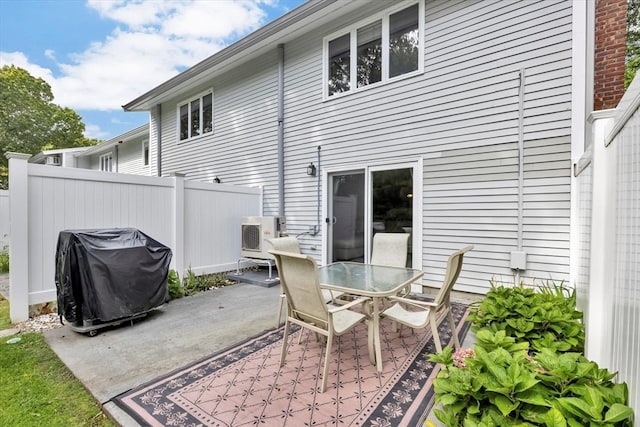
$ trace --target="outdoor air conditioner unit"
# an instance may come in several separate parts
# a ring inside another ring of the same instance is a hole
[[[55,155],[51,156],[47,156],[45,159],[45,164],[48,165],[60,166],[61,164],[61,159],[59,156]]]
[[[286,221],[284,217],[270,216],[261,217],[257,216],[255,217],[243,217],[241,223],[241,234],[242,238],[241,249],[241,256],[246,258],[269,259],[273,258],[268,252],[272,247],[264,240],[279,237],[286,235]]]

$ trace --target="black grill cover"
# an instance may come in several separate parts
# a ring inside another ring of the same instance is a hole
[[[66,230],[59,233],[56,255],[56,283],[58,311],[67,321],[76,324],[86,322],[92,323],[107,322],[132,316],[146,312],[163,304],[168,300],[168,271],[172,255],[170,249],[136,229],[130,228],[120,229],[76,230]]]

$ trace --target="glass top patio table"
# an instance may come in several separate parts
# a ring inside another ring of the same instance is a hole
[[[380,337],[380,302],[387,297],[398,294],[402,290],[423,276],[423,272],[415,269],[346,262],[338,262],[318,268],[320,286],[323,288],[343,292],[354,295],[370,297],[373,302],[369,305],[365,305],[365,310],[372,320],[368,339],[369,355],[371,363],[376,365],[377,372],[382,372],[382,359]]]
[[[322,287],[343,291],[358,295],[374,297],[383,297],[397,294],[402,289],[424,275],[422,271],[413,269],[347,262],[337,262],[319,268],[319,280]]]

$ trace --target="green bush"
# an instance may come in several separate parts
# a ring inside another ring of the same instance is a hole
[[[184,291],[180,281],[178,273],[175,270],[171,269],[168,274],[168,285],[169,299],[172,300],[180,298],[184,296]]]
[[[576,301],[575,290],[570,290],[560,285],[546,283],[536,290],[522,286],[510,287],[492,287],[480,304],[472,309],[469,319],[473,324],[472,331],[477,332],[485,328],[495,332],[505,330],[507,335],[515,337],[519,341],[527,341],[532,349],[554,348],[562,352],[583,352],[585,336],[582,320],[582,313],[576,309]]]
[[[520,286],[509,288],[493,286],[486,298],[473,308],[470,317],[476,337],[475,349],[459,350],[454,354],[449,346],[442,353],[431,356],[431,361],[445,365],[434,381],[436,400],[443,408],[434,410],[436,417],[447,426],[571,426],[631,426],[633,422],[633,411],[628,405],[627,385],[612,382],[616,375],[583,357],[584,341],[584,329],[581,321],[582,315],[575,307],[575,291],[570,291],[560,285],[546,284],[536,291]]]
[[[227,279],[225,274],[221,273],[222,274],[196,275],[189,266],[186,277],[185,276],[183,287],[185,296],[193,295],[205,291],[230,285],[232,282]]]
[[[528,353],[526,342],[518,343],[502,331],[493,333],[486,329],[479,332],[478,341],[473,350],[458,351],[454,356],[450,347],[446,347],[442,353],[431,356],[431,361],[443,364],[443,368],[434,381],[436,401],[442,404],[442,409],[434,409],[435,416],[447,426],[593,426],[632,426],[633,410],[627,406],[628,394],[626,384],[616,384],[611,381],[615,376],[578,353],[560,353],[547,348],[531,357]]]
[[[6,247],[1,251],[0,252],[0,272],[9,272],[9,255],[8,248]]]

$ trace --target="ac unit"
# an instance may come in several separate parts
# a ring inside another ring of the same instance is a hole
[[[45,159],[45,164],[47,165],[51,165],[60,166],[61,164],[61,160],[59,156],[55,155],[53,156],[47,156]]]
[[[286,221],[284,217],[270,216],[258,217],[243,217],[241,223],[241,233],[242,237],[241,252],[241,256],[246,258],[269,259],[274,258],[268,252],[271,248],[265,239],[277,238],[286,235]]]

